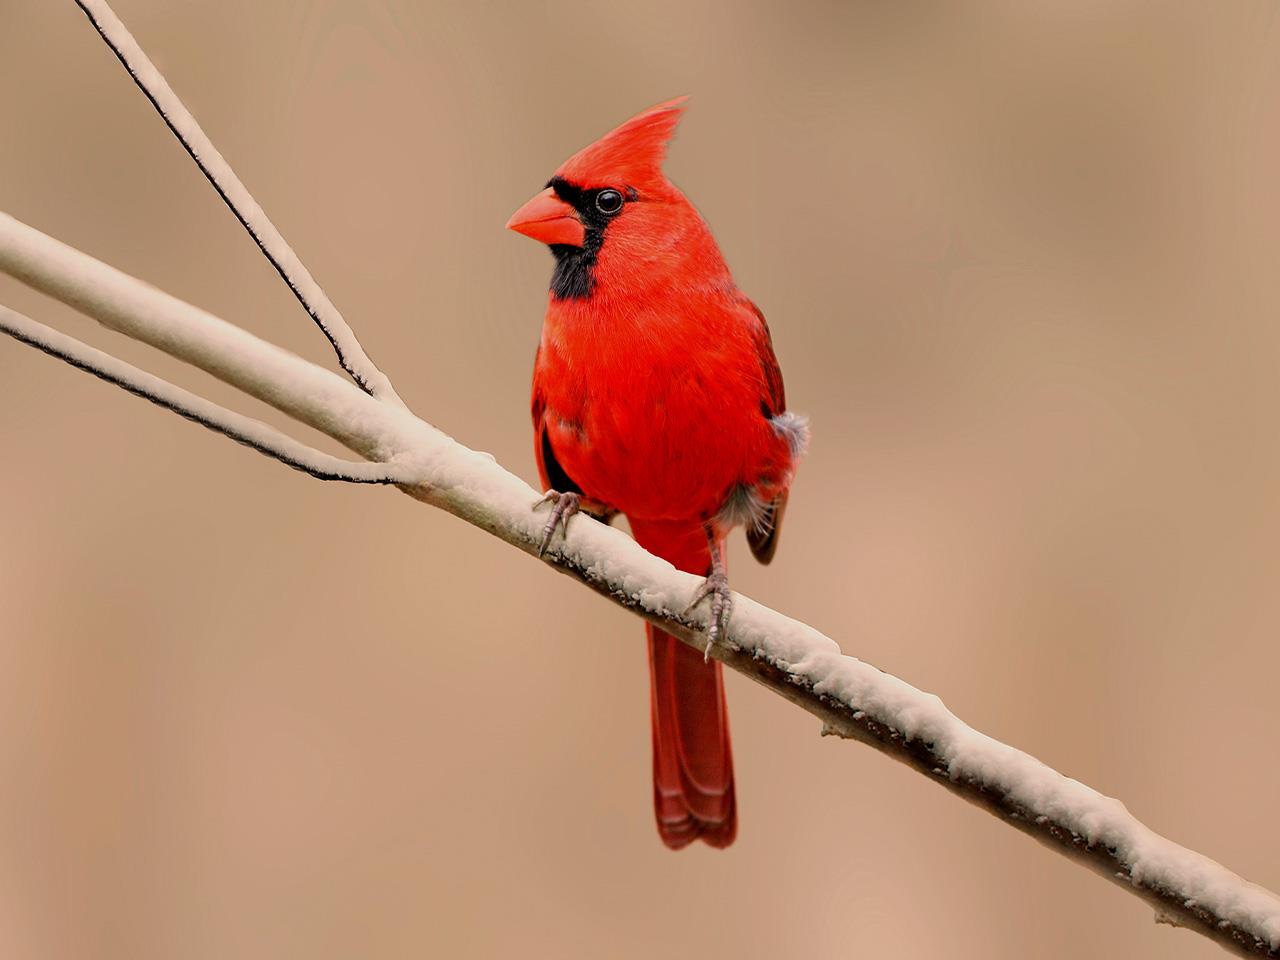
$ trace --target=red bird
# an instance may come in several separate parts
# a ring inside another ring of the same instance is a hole
[[[764,564],[772,559],[793,473],[809,437],[806,418],[786,410],[783,381],[761,310],[738,290],[705,221],[662,171],[665,150],[683,111],[682,97],[642,112],[567,160],[540,193],[513,214],[507,227],[549,245],[555,263],[533,381],[532,407],[537,463],[551,513],[542,535],[544,552],[558,527],[580,508],[606,521],[622,511],[640,545],[685,571],[707,577],[692,605],[710,599],[707,654],[727,626],[731,603],[724,561],[724,540],[731,527],[745,524],[751,551]],[[649,625],[654,797],[659,834],[675,850],[697,839],[726,848],[736,835],[736,799],[721,665]]]

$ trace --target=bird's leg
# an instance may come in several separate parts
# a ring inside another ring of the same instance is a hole
[[[710,597],[710,615],[708,627],[708,642],[704,652],[704,662],[709,661],[711,649],[727,629],[732,607],[732,598],[723,557],[723,543],[709,524],[705,529],[710,548],[711,562],[710,572],[684,611],[686,615],[705,599]]]
[[[543,530],[538,552],[539,558],[544,555],[558,526],[562,527],[567,535],[567,521],[582,508],[582,496],[575,492],[561,492],[550,490],[534,504],[534,510],[546,503],[554,504]]]
[[[567,523],[572,516],[580,512],[585,513],[607,525],[617,516],[618,511],[605,503],[587,497],[577,492],[567,492],[563,493],[549,489],[533,506],[535,510],[547,503],[553,503],[551,514],[544,526],[538,552],[539,558],[544,555],[554,535],[557,525],[567,533]]]

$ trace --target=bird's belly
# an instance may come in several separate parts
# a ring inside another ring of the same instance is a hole
[[[590,499],[598,500],[637,519],[705,519],[717,513],[733,485],[748,479],[753,425],[749,417],[727,416],[723,407],[715,411],[695,402],[674,402],[670,396],[647,397],[634,395],[611,402],[592,402],[567,417],[553,409],[547,410],[547,427],[555,454],[562,467]]]

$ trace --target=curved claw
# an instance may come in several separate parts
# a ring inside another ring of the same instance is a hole
[[[581,509],[581,495],[572,492],[562,493],[550,489],[545,495],[534,504],[533,510],[548,502],[554,504],[551,513],[543,529],[538,552],[539,558],[544,555],[555,533],[557,526],[561,526],[567,535],[567,521]]]
[[[727,633],[728,623],[732,608],[732,595],[726,574],[719,570],[713,570],[696,592],[684,612],[687,615],[705,599],[710,598],[710,614],[708,626],[708,642],[704,652],[704,662],[709,661],[711,650],[723,634]]]

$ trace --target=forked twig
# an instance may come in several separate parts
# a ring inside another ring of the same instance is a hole
[[[97,31],[252,239],[332,345],[340,365],[363,390],[380,399],[405,406],[387,377],[374,365],[343,317],[199,125],[105,0],[75,0]]]
[[[14,311],[0,304],[0,332],[168,410],[318,479],[370,484],[413,484],[418,478],[414,472],[391,464],[362,461],[347,461],[302,444],[271,426],[225,408]]]

